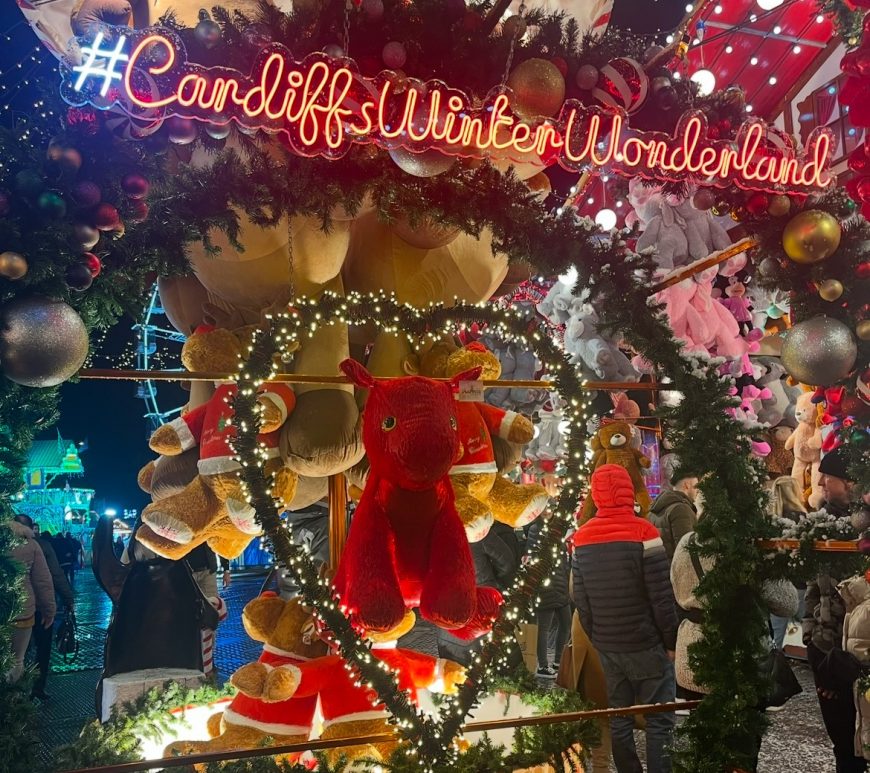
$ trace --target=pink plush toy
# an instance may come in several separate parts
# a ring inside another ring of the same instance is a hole
[[[746,334],[752,326],[752,306],[749,300],[746,296],[746,287],[742,282],[733,278],[725,290],[727,298],[720,298],[719,302],[729,310],[737,322],[742,333]]]

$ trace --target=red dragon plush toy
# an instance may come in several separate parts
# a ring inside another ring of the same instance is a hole
[[[458,374],[445,383],[417,376],[378,382],[360,363],[349,359],[342,362],[340,368],[358,386],[370,390],[363,417],[363,440],[371,468],[360,503],[356,509],[334,583],[343,605],[356,624],[370,631],[387,631],[400,623],[408,609],[419,607],[421,616],[459,637],[471,639],[489,630],[503,598],[494,588],[476,586],[473,559],[456,506],[448,472],[460,453],[454,393],[460,381],[478,379],[480,368]]]

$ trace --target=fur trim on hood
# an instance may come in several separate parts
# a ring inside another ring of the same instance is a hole
[[[34,535],[33,530],[16,521],[12,520],[6,524],[15,536],[33,539]]]

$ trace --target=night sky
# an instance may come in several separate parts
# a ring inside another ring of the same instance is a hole
[[[88,440],[88,449],[82,457],[86,472],[85,477],[69,481],[74,486],[86,486],[96,489],[95,507],[100,511],[107,507],[141,509],[149,500],[136,484],[136,472],[153,456],[146,445],[147,429],[144,417],[145,403],[136,397],[135,382],[84,381],[62,386],[61,418],[59,424],[43,437],[55,437],[58,428],[62,435],[77,442]],[[613,23],[641,34],[673,29],[685,13],[685,0],[616,0]],[[6,83],[18,81],[17,75],[8,71],[36,45],[36,41],[13,2],[0,5],[0,36],[9,35],[13,41],[0,43],[0,70]],[[123,351],[132,339],[131,318],[125,318],[107,339],[105,350],[117,353]],[[185,393],[175,386],[160,387],[160,409],[167,410],[186,401]],[[101,357],[95,365],[106,367],[106,357]],[[18,102],[27,94],[19,91]],[[0,104],[5,97],[0,93]]]

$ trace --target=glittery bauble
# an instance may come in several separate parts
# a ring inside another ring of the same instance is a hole
[[[58,385],[76,373],[84,362],[88,353],[88,334],[84,323],[72,307],[60,301],[37,296],[12,301],[0,308],[0,366],[7,377],[16,383],[32,387],[49,387]]]
[[[819,295],[824,301],[832,302],[841,297],[844,291],[842,283],[835,279],[826,279],[819,283],[818,290]]]
[[[527,23],[524,18],[518,15],[514,15],[506,19],[502,24],[502,36],[509,40],[519,40],[527,32]]]
[[[826,316],[818,316],[809,320],[796,324],[784,334],[784,341],[781,354],[781,361],[787,372],[796,380],[811,386],[830,385],[846,377],[854,366],[857,355],[857,345],[851,330],[842,322]]]
[[[446,171],[454,165],[456,159],[445,155],[436,150],[432,149],[419,153],[414,153],[402,147],[388,151],[394,163],[407,173],[419,177],[433,177]]]
[[[824,260],[832,255],[839,246],[841,235],[841,226],[835,217],[821,210],[806,210],[793,218],[785,228],[782,239],[784,250],[790,259],[799,264],[811,264]]]
[[[28,269],[28,265],[26,259],[18,253],[9,251],[0,253],[0,275],[12,281],[19,279],[27,273]]]
[[[91,286],[94,277],[87,265],[83,263],[76,263],[67,267],[65,274],[65,283],[72,289],[80,292],[86,290]]]
[[[6,192],[0,191],[0,217],[5,217],[9,212],[11,208],[11,201],[9,196]]]
[[[384,13],[384,7],[383,0],[363,0],[361,6],[362,10],[370,21],[379,21],[382,17]]]
[[[77,224],[74,229],[74,237],[83,250],[91,250],[99,241],[100,237],[100,233],[97,229],[85,224]]]
[[[407,59],[407,53],[405,47],[401,42],[391,41],[384,46],[382,52],[382,60],[387,67],[394,69],[403,68]]]
[[[199,42],[206,48],[212,48],[220,42],[222,35],[220,26],[212,20],[208,19],[200,20],[194,29],[194,35]]]
[[[776,217],[784,216],[790,211],[791,203],[789,197],[785,195],[779,194],[771,197],[767,209],[769,215]]]
[[[715,204],[715,197],[712,191],[703,187],[697,191],[693,197],[692,203],[695,208],[702,211],[710,210]]]
[[[169,138],[172,143],[179,145],[186,145],[192,143],[196,138],[198,133],[195,120],[187,119],[174,116],[166,121],[166,123],[169,133]]]
[[[758,265],[758,270],[761,275],[769,278],[775,276],[779,270],[779,265],[775,258],[769,257],[765,257]]]
[[[856,329],[856,333],[859,339],[863,341],[870,341],[870,320],[862,320],[857,324]]]
[[[135,173],[131,173],[124,176],[121,181],[121,187],[126,196],[132,199],[143,199],[147,195],[150,186],[148,180],[140,174]]]
[[[548,60],[533,58],[520,63],[511,72],[506,85],[514,92],[515,99],[511,101],[511,107],[522,119],[531,120],[541,117],[551,117],[558,113],[564,101],[566,88],[564,79],[558,68]]]
[[[229,123],[223,125],[207,124],[205,127],[205,131],[208,136],[215,140],[223,140],[227,138],[231,131],[231,127]]]
[[[95,207],[102,200],[102,194],[100,189],[95,183],[85,180],[77,183],[73,188],[72,193],[73,202],[79,207],[84,208]]]
[[[755,192],[746,200],[746,210],[752,215],[758,217],[767,213],[769,208],[770,200],[768,195],[762,192]]]
[[[618,57],[611,60],[601,68],[597,85],[593,90],[592,96],[597,103],[611,109],[623,109],[630,114],[640,109],[646,101],[650,88],[649,78],[641,65],[633,59],[626,57]]]
[[[64,199],[57,193],[53,191],[46,191],[40,195],[37,201],[37,206],[42,214],[52,219],[59,219],[65,216],[67,209]]]
[[[82,257],[83,264],[87,267],[90,272],[92,277],[95,277],[99,275],[102,269],[102,264],[98,256],[91,253],[85,253]]]
[[[578,68],[575,77],[575,82],[578,88],[585,90],[591,90],[597,84],[599,73],[597,68],[590,64],[585,64]]]
[[[106,203],[102,203],[96,209],[93,217],[96,228],[102,231],[110,231],[115,230],[121,221],[118,211],[113,205]]]

